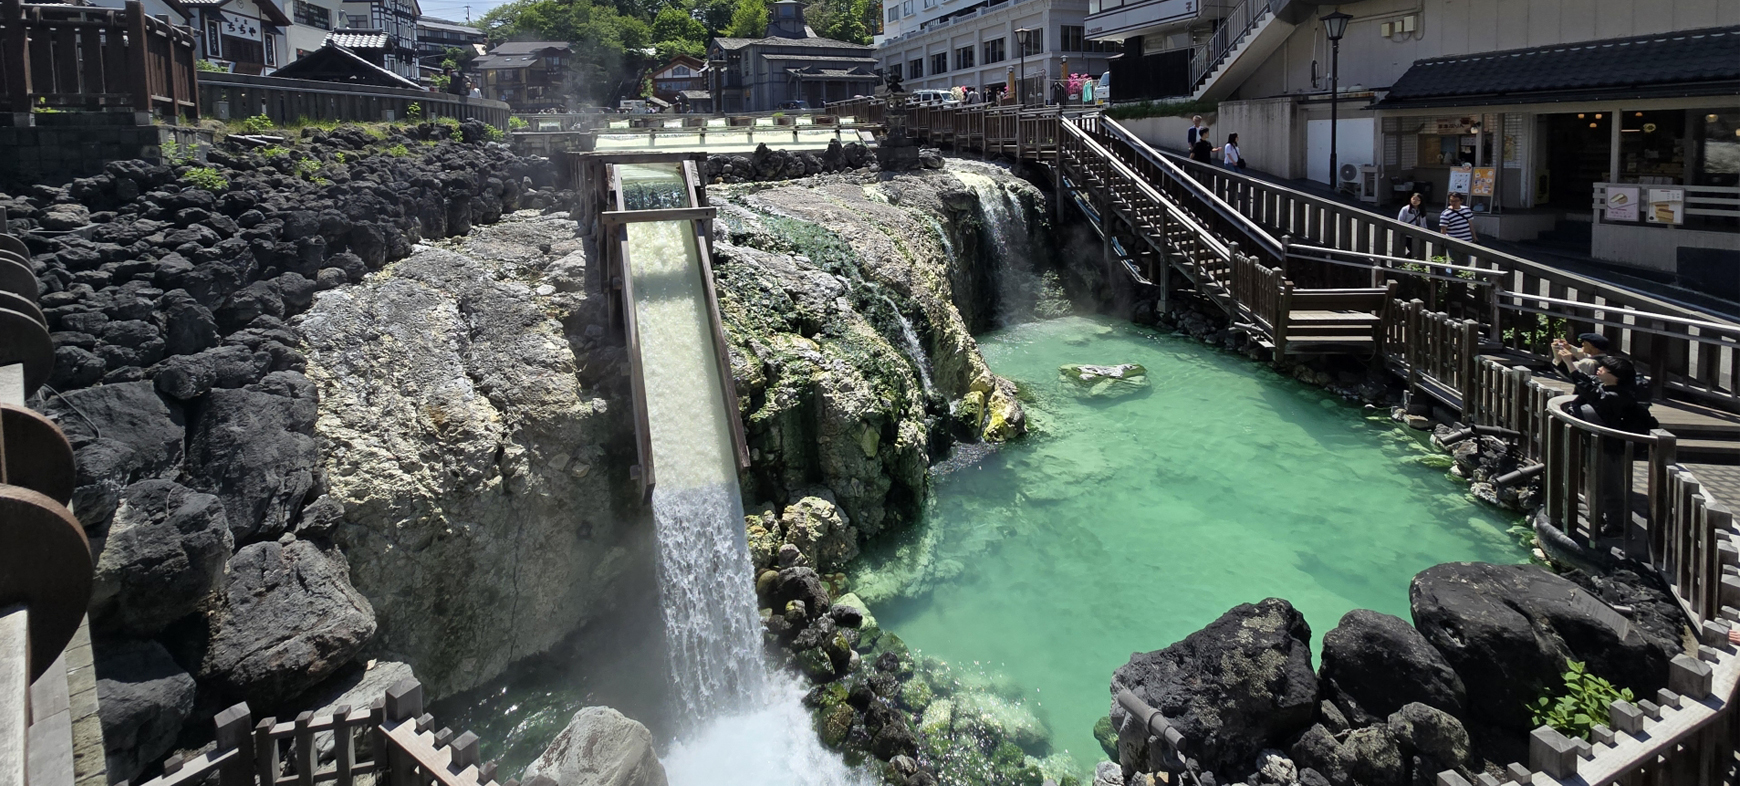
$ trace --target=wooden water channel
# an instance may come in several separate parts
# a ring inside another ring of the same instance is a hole
[[[1456,413],[1464,423],[1507,435],[1523,468],[1508,481],[1541,477],[1544,520],[1589,550],[1620,545],[1662,574],[1699,636],[1697,647],[1672,661],[1669,690],[1635,703],[1616,702],[1591,744],[1543,727],[1531,735],[1530,762],[1511,766],[1510,781],[1538,784],[1732,784],[1738,728],[1733,709],[1740,662],[1726,635],[1740,615],[1740,537],[1724,499],[1739,499],[1740,430],[1740,326],[1680,305],[1415,227],[1341,203],[1157,151],[1113,121],[1097,114],[979,105],[911,107],[906,127],[917,139],[941,147],[1028,162],[1049,171],[1059,211],[1072,203],[1104,241],[1105,265],[1165,302],[1178,290],[1190,291],[1223,311],[1231,326],[1268,350],[1277,365],[1312,355],[1351,354],[1385,366],[1407,380],[1411,396]],[[1598,332],[1649,377],[1659,428],[1646,435],[1609,430],[1563,411],[1571,386],[1550,372],[1551,339]],[[1630,531],[1619,541],[1596,538],[1610,476],[1602,440],[1623,442],[1623,482],[1630,493]],[[828,109],[884,123],[887,110],[878,99],[853,99]],[[1437,779],[1444,786],[1466,786],[1466,780],[1449,771]]]

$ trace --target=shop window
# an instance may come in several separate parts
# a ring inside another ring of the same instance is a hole
[[[956,70],[969,69],[975,67],[975,53],[973,47],[970,46],[957,49],[955,53],[955,66]]]
[[[1734,187],[1740,184],[1740,112],[1732,111],[1707,112],[1694,110],[1697,121],[1693,127],[1698,130],[1700,153],[1698,164],[1694,171],[1694,183],[1698,185]]]
[[[295,23],[324,30],[331,30],[331,10],[302,0],[295,0],[294,5],[294,11]]]
[[[909,70],[908,78],[915,79],[922,77],[924,74],[922,58],[909,61],[907,65]]]
[[[1620,178],[1622,182],[1662,185],[1682,184],[1686,175],[1685,114],[1683,110],[1629,111],[1619,113],[1620,129]]]
[[[944,73],[948,71],[948,57],[947,53],[939,53],[931,56],[930,73],[934,75]]]

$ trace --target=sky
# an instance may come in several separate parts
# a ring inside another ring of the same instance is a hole
[[[424,15],[462,22],[466,21],[467,6],[469,7],[471,19],[475,21],[488,11],[498,6],[506,4],[507,0],[419,0],[419,5]]]

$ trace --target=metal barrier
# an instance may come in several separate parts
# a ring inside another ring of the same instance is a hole
[[[27,5],[15,0],[0,1],[0,111],[26,113],[41,109],[97,111],[123,109],[169,118],[198,119],[193,31],[147,15],[140,0],[128,0],[123,9],[70,5]]]

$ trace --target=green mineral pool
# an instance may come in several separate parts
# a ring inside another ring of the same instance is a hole
[[[1407,618],[1409,579],[1431,565],[1448,561],[1520,562],[1528,556],[1505,530],[1517,522],[1474,502],[1414,433],[1326,393],[1279,376],[1264,365],[1178,337],[1123,323],[1069,317],[1023,325],[978,337],[991,369],[1021,384],[1032,435],[1017,444],[937,466],[934,499],[922,524],[900,541],[869,552],[851,578],[881,624],[925,656],[989,676],[1042,721],[1053,751],[1069,751],[1077,772],[1087,773],[1103,755],[1091,728],[1109,710],[1109,676],[1135,652],[1162,648],[1197,630],[1236,604],[1274,596],[1291,600],[1312,626],[1314,648],[1347,610],[1369,608]],[[1078,398],[1058,376],[1059,365],[1142,363],[1151,385],[1135,395],[1110,400]]]

